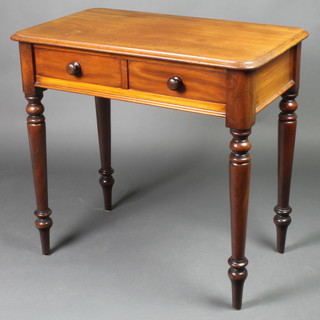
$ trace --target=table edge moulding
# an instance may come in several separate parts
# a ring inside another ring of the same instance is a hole
[[[287,227],[291,222],[289,201],[291,176],[295,141],[297,98],[299,87],[301,51],[301,43],[309,34],[301,28],[149,13],[121,10],[95,8],[86,10],[17,32],[10,38],[19,42],[23,90],[27,100],[27,123],[37,205],[35,223],[40,232],[43,254],[50,254],[49,231],[52,225],[51,212],[48,206],[46,142],[44,108],[41,102],[44,90],[53,89],[95,96],[101,166],[99,172],[106,210],[112,210],[113,170],[111,166],[111,136],[110,99],[114,99],[226,118],[226,125],[230,130],[232,137],[230,144],[229,173],[232,254],[228,262],[230,266],[228,274],[232,284],[232,304],[235,309],[241,309],[243,285],[247,275],[245,249],[251,161],[249,152],[251,145],[248,139],[257,114],[281,95],[279,122],[278,155],[278,198],[274,219],[277,229],[277,252],[284,253]]]

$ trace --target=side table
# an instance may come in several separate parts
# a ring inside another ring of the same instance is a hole
[[[301,41],[308,36],[308,32],[298,28],[196,18],[108,9],[90,9],[17,32],[10,38],[19,41],[23,88],[28,103],[27,110],[28,115],[27,122],[37,205],[35,225],[40,232],[43,254],[50,254],[49,231],[52,225],[51,212],[48,206],[46,144],[44,108],[41,102],[44,89],[53,89],[95,96],[101,160],[100,181],[103,191],[106,210],[111,210],[111,191],[114,183],[111,159],[110,98],[214,116],[224,117],[232,136],[229,168],[230,184],[232,254],[228,262],[230,266],[228,274],[232,284],[233,308],[241,309],[243,285],[247,277],[245,247],[251,159],[249,153],[251,145],[248,139],[257,114],[281,95],[279,121],[278,196],[274,219],[277,229],[277,251],[284,252],[287,227],[290,223],[289,193],[295,140],[297,103],[294,99],[298,96],[301,48]]]

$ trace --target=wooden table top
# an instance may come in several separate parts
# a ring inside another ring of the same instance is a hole
[[[164,59],[235,69],[251,69],[258,68],[295,45],[308,36],[307,32],[300,28],[208,19],[119,10],[95,8],[83,11],[20,31],[13,35],[12,39],[17,41],[51,45],[113,53]]]

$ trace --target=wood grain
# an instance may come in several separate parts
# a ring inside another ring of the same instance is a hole
[[[66,50],[66,51],[35,47],[34,54],[35,54],[36,74],[42,76],[48,76],[64,80],[88,83],[108,86],[121,87],[123,82],[122,78],[121,61],[119,58],[113,57],[107,57],[100,55],[95,55],[94,53],[70,51]],[[66,70],[67,65],[73,62],[77,62],[81,67],[81,73],[78,75],[70,75]]]
[[[83,11],[30,28],[18,32],[12,36],[13,40],[25,42],[48,44],[59,46],[77,48],[137,56],[142,56],[194,63],[238,69],[250,69],[257,68],[270,61],[298,43],[309,35],[305,30],[298,28],[219,20],[168,15],[130,11],[97,8]]]
[[[35,95],[35,70],[34,63],[33,48],[31,44],[27,43],[20,42],[19,44],[20,56],[21,73],[22,79],[22,84],[24,93],[28,95]]]
[[[226,126],[230,128],[244,130],[252,127],[255,122],[255,117],[256,109],[255,111],[256,101],[256,71],[245,71],[228,70],[227,79],[227,92],[226,115]]]
[[[300,41],[293,49],[293,75],[294,85],[290,90],[289,92],[294,94],[299,92],[300,84],[300,76],[301,62],[301,58],[302,44]]]
[[[157,63],[148,63],[136,61],[129,61],[129,88],[136,90],[149,92],[190,99],[222,103],[226,103],[226,73],[223,69],[219,72],[180,67]],[[182,81],[182,86],[181,90],[172,91],[168,87],[167,83],[169,79],[175,77],[179,77]]]
[[[161,107],[204,114],[221,117],[225,117],[225,111],[226,109],[225,104],[194,100],[151,93],[134,90],[128,90],[120,88],[110,87],[79,82],[50,78],[51,77],[36,76],[36,85],[40,87],[71,92],[80,93],[94,96],[98,96],[113,99],[132,102]]]
[[[292,58],[293,52],[290,50],[287,51],[275,59],[271,61],[267,64],[257,70],[256,83],[256,105],[257,111],[260,111],[292,86],[294,85],[293,76],[293,62]]]

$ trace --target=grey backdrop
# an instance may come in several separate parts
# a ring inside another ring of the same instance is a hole
[[[1,212],[0,235],[0,319],[49,319],[96,319],[122,320],[133,319],[198,319],[318,319],[320,311],[320,279],[318,274],[320,258],[319,175],[319,36],[319,18],[320,4],[318,0],[245,0],[195,0],[75,1],[11,0],[0,3],[1,33],[1,107],[0,208]],[[230,254],[229,214],[227,166],[230,136],[223,119],[115,101],[112,108],[113,134],[113,166],[115,170],[114,211],[107,214],[102,209],[102,196],[98,180],[99,161],[93,97],[50,91],[46,91],[44,100],[47,121],[50,206],[53,210],[52,246],[55,253],[48,257],[41,256],[38,234],[33,225],[35,204],[25,125],[25,101],[22,94],[17,43],[10,41],[9,36],[17,30],[90,7],[105,7],[303,27],[310,32],[310,37],[304,41],[303,48],[299,118],[292,192],[293,220],[289,230],[286,255],[275,254],[275,232],[272,220],[276,196],[276,145],[278,101],[259,114],[251,137],[253,162],[247,248],[249,277],[246,281],[243,310],[237,313],[230,308],[230,284],[227,275],[227,259]]]

